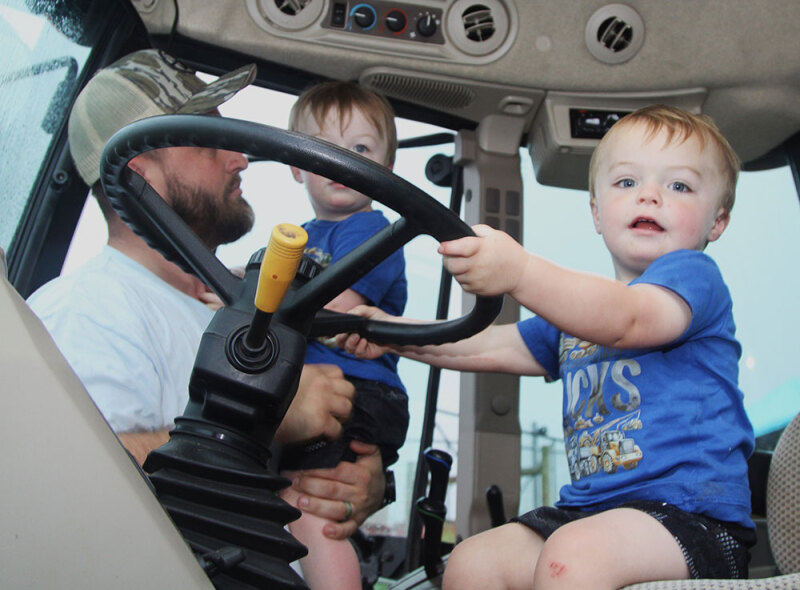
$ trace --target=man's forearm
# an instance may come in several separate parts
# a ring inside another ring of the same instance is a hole
[[[143,464],[149,452],[167,442],[169,438],[169,429],[156,431],[129,433],[118,433],[118,437],[123,445],[134,458],[140,466]]]

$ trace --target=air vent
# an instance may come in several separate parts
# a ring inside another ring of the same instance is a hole
[[[273,0],[278,9],[283,13],[293,17],[299,15],[313,0]]]
[[[630,60],[640,49],[644,41],[645,30],[643,21],[637,12],[629,6],[622,4],[609,4],[598,9],[588,21],[585,32],[585,41],[590,54],[601,62],[609,64],[619,64]]]
[[[322,13],[324,0],[256,0],[258,15],[268,23],[281,29],[292,31],[300,30],[306,28],[316,21]],[[249,0],[248,4],[252,4],[253,0]]]
[[[633,35],[633,30],[630,24],[615,17],[608,18],[601,24],[597,34],[597,40],[608,49],[616,53],[624,51],[630,45]]]
[[[475,100],[476,96],[473,90],[460,84],[438,80],[419,78],[387,73],[374,73],[363,77],[360,82],[374,90],[392,97],[437,108],[455,110],[466,108]]]
[[[465,10],[462,16],[463,24],[467,38],[475,42],[484,42],[491,38],[495,32],[494,20],[490,9],[484,5],[479,4],[471,6]]]
[[[509,12],[505,4],[500,0],[456,0],[448,8],[445,18],[447,36],[454,46],[465,53],[476,56],[487,55],[497,50],[510,38],[510,23]]]

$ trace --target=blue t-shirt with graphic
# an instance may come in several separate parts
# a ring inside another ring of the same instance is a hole
[[[302,225],[309,235],[305,253],[325,268],[331,265],[390,223],[380,211],[369,211],[354,214],[338,222],[315,219]],[[393,315],[402,316],[407,300],[407,282],[405,276],[405,263],[402,249],[392,254],[350,287],[365,298],[371,304]],[[378,381],[405,391],[397,372],[398,357],[394,355],[385,355],[373,360],[359,359],[339,348],[333,348],[317,341],[309,341],[306,353],[306,363],[328,363],[338,365],[346,376]]]
[[[672,344],[650,349],[615,349],[596,345],[563,333],[539,317],[517,323],[519,331],[530,351],[551,377],[564,381],[563,430],[572,481],[561,489],[559,506],[595,510],[607,509],[629,500],[662,500],[690,512],[753,528],[746,463],[754,447],[753,431],[744,409],[742,394],[737,385],[741,346],[736,339],[730,294],[714,261],[702,252],[681,249],[658,258],[633,283],[647,283],[667,288],[685,299],[693,314],[688,329]]]

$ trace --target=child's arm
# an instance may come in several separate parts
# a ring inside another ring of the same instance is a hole
[[[683,299],[669,289],[647,284],[626,285],[622,282],[587,273],[566,269],[524,250],[522,246],[505,233],[480,225],[473,228],[478,237],[463,238],[440,244],[439,252],[445,256],[445,266],[467,291],[480,295],[509,294],[520,303],[564,332],[594,343],[619,348],[630,348],[656,346],[672,342],[684,332],[691,320],[691,310]]]
[[[411,346],[386,346],[373,343],[356,334],[338,335],[337,344],[348,352],[362,358],[375,358],[387,353],[393,353],[439,367],[461,371],[484,372],[504,372],[522,375],[541,376],[547,373],[531,354],[524,342],[515,324],[491,325],[481,332],[461,341],[439,345]],[[392,316],[375,307],[361,306],[348,312],[374,320],[407,323],[422,323],[416,320]]]

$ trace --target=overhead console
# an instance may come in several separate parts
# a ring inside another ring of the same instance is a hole
[[[518,20],[512,0],[427,0],[423,2],[402,2],[386,0],[246,0],[249,13],[259,27],[272,35],[371,52],[468,64],[483,64],[496,60],[507,52],[517,35]]]
[[[673,105],[695,113],[701,113],[707,94],[707,89],[697,88],[677,91],[613,94],[548,92],[534,118],[528,145],[537,181],[542,184],[582,190],[587,190],[588,170],[593,150],[607,130],[622,116],[644,106],[657,103]]]

